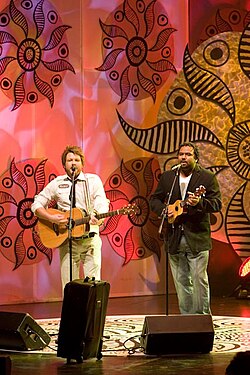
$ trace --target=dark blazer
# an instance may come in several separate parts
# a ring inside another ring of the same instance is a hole
[[[188,186],[187,191],[194,192],[201,185],[205,186],[206,192],[201,198],[199,202],[195,207],[187,206],[187,212],[177,216],[173,224],[170,224],[165,220],[166,225],[163,233],[165,237],[166,249],[172,254],[176,253],[181,236],[182,230],[191,249],[194,254],[201,251],[210,250],[212,247],[210,223],[210,213],[220,211],[222,206],[220,189],[215,174],[208,170],[201,167],[197,163],[192,175]],[[151,210],[157,214],[160,217],[163,210],[166,206],[166,201],[168,201],[168,196],[174,181],[177,172],[172,170],[171,171],[167,171],[162,174],[155,192],[151,196],[149,202]],[[177,176],[174,186],[172,195],[169,204],[173,204],[178,200],[182,200],[179,184],[179,177]]]

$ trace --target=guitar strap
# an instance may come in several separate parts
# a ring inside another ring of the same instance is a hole
[[[84,187],[84,194],[86,210],[87,214],[90,214],[91,210],[92,210],[91,205],[90,196],[89,183],[86,175],[85,174]]]
[[[85,175],[84,186],[84,191],[85,205],[87,214],[88,216],[91,212],[92,211],[92,207],[90,199],[90,195],[89,184],[87,176]],[[90,226],[89,224],[90,223],[86,224],[86,231],[88,231],[90,230]]]

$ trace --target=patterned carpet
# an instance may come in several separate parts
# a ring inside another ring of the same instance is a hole
[[[103,356],[111,356],[144,355],[140,346],[140,338],[145,317],[143,316],[107,316],[105,325],[104,334],[103,350],[102,352]],[[250,318],[213,316],[214,332],[215,332],[212,353],[234,352],[250,350]],[[57,346],[56,342],[59,326],[59,319],[49,319],[47,320],[37,320],[37,322],[51,337],[51,341],[49,347],[44,348],[43,353],[56,353]]]
[[[145,356],[143,348],[141,348],[140,339],[145,319],[144,315],[134,316],[136,315],[129,315],[125,316],[107,316],[105,325],[102,356],[120,356],[137,355]],[[213,347],[211,353],[217,353],[236,352],[250,350],[250,318],[236,317],[213,316],[214,334],[214,338]],[[26,351],[28,353],[57,354],[57,342],[60,318],[36,320],[36,322],[51,338],[50,344],[42,350]],[[2,350],[6,352],[11,350]],[[12,352],[16,352],[14,349]]]

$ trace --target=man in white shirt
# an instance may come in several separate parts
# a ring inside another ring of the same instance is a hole
[[[34,197],[34,201],[31,208],[37,217],[55,224],[68,226],[69,220],[63,212],[69,211],[71,206],[85,211],[90,218],[88,229],[82,236],[76,238],[71,236],[71,252],[68,239],[59,246],[61,267],[61,276],[63,288],[70,279],[70,275],[73,280],[79,278],[80,265],[82,261],[84,277],[93,277],[97,280],[101,280],[101,252],[102,242],[99,233],[99,226],[103,223],[103,219],[99,220],[95,214],[108,212],[109,208],[109,202],[106,196],[102,181],[98,175],[83,172],[84,160],[84,156],[80,147],[76,146],[67,146],[63,152],[61,158],[66,174],[57,177],[48,184],[39,194]],[[58,212],[52,212],[48,209],[49,205],[52,201],[56,201]],[[75,189],[73,188],[72,179],[75,181]],[[73,258],[70,261],[70,252]],[[72,268],[70,271],[70,264]]]

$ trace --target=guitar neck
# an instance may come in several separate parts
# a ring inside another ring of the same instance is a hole
[[[194,194],[194,196],[199,197],[204,193],[204,190],[201,190],[201,186]],[[182,200],[180,204],[182,208],[183,207],[186,205],[186,204],[188,200],[188,196],[186,199]]]
[[[113,216],[126,213],[126,210],[122,209],[117,209],[117,210],[104,213],[100,213],[95,215],[98,220],[104,218]],[[90,216],[88,215],[81,218],[75,220],[75,225],[77,226],[82,224],[86,224],[89,223],[90,219]]]
[[[118,210],[107,212],[108,213],[103,213],[97,214],[95,215],[97,219],[101,219],[103,218],[110,217],[121,214],[124,214],[125,210],[123,209],[116,209]]]
[[[175,201],[175,203],[168,206],[171,208],[172,212],[173,213],[171,217],[168,218],[168,223],[173,224],[177,216],[179,216],[183,214],[184,212],[184,208],[187,203],[189,197],[187,197],[187,198],[183,200],[179,200]],[[195,190],[194,196],[198,196],[199,197],[203,194],[204,194],[206,190],[204,186],[200,185],[200,187]],[[185,210],[186,212],[186,209]]]

